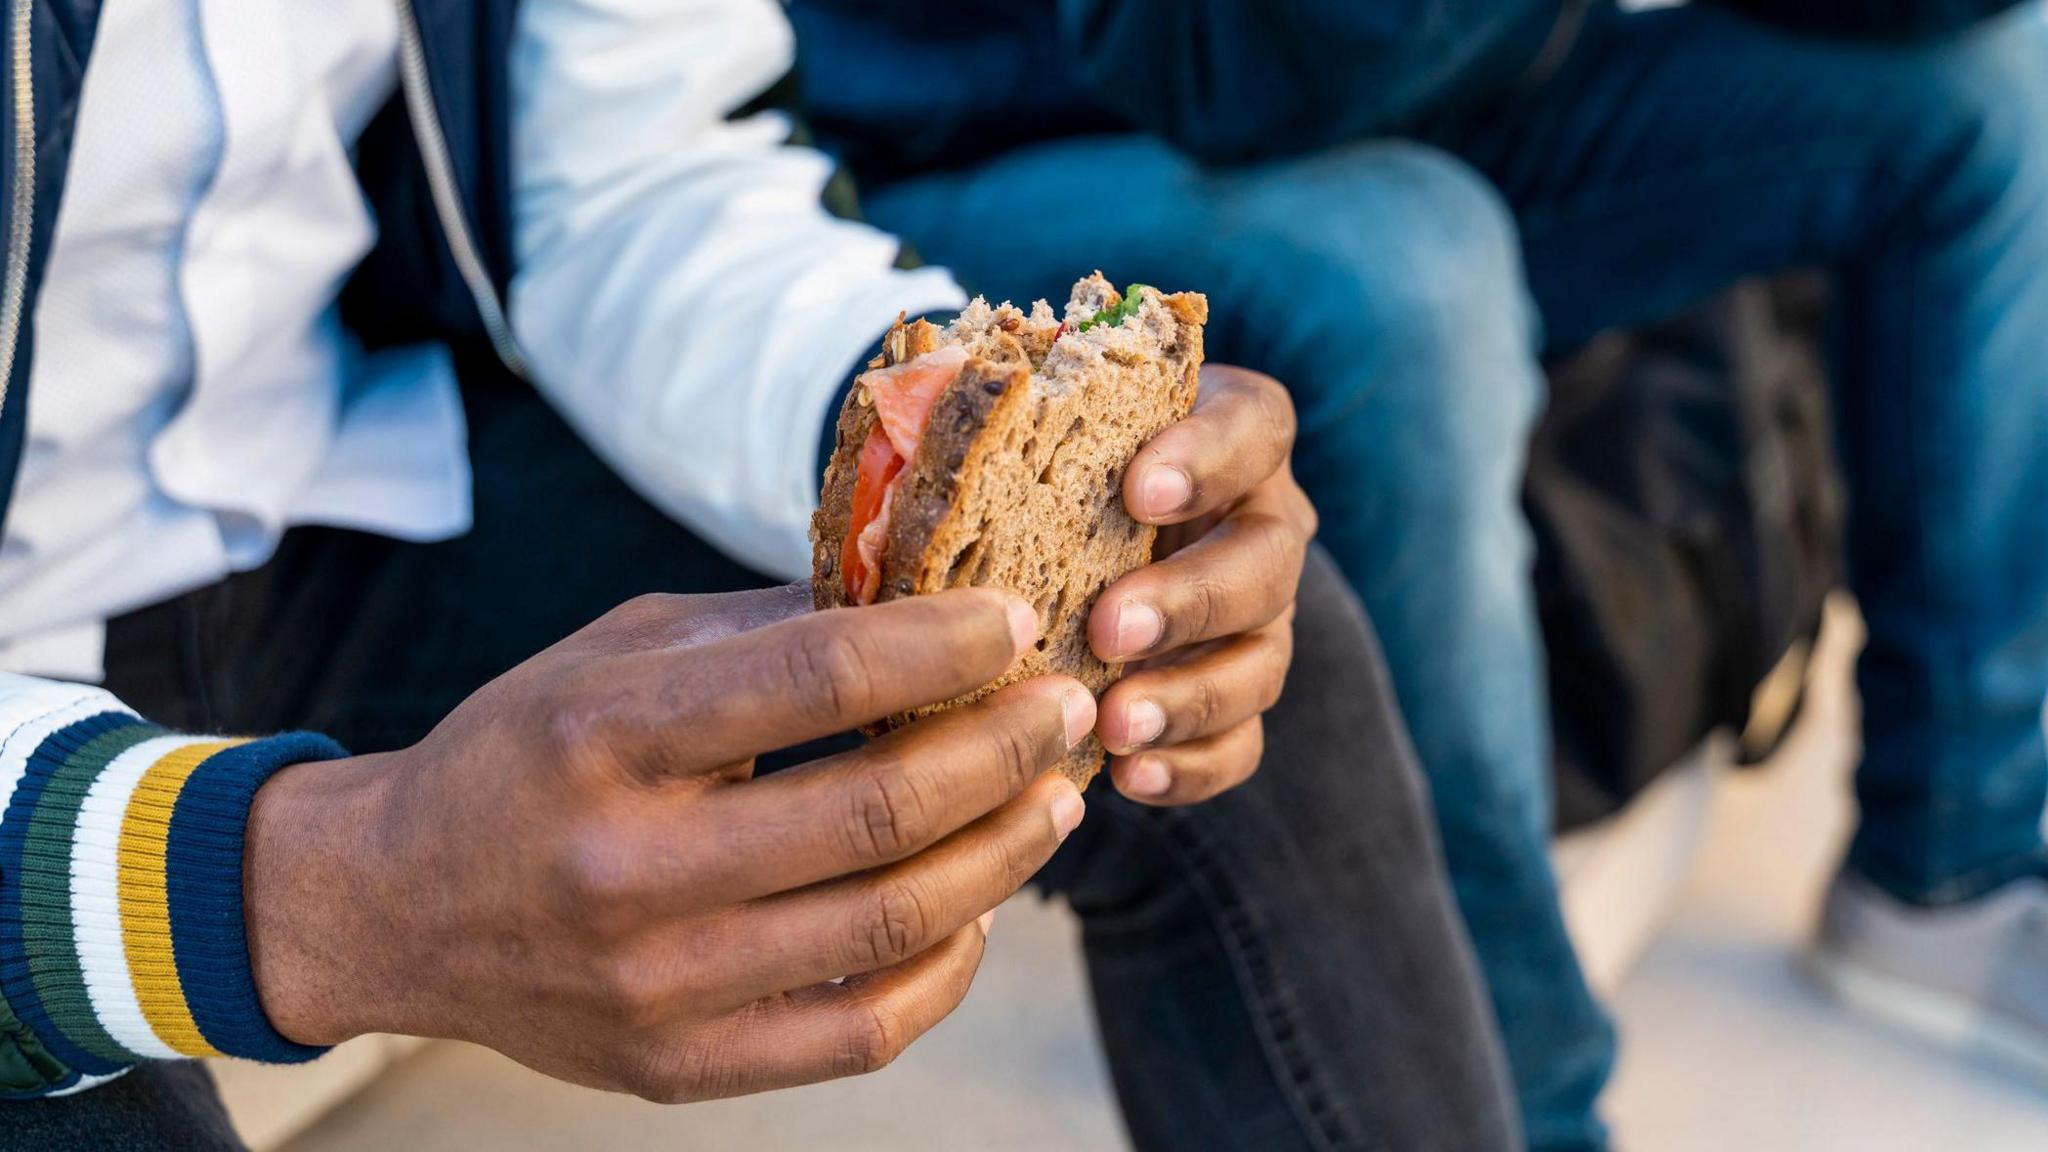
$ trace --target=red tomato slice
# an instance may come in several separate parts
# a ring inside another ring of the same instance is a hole
[[[842,549],[841,568],[847,598],[855,604],[871,603],[878,588],[880,572],[878,541],[870,546],[870,527],[879,523],[882,530],[877,536],[886,536],[886,511],[895,478],[905,463],[879,425],[871,431],[860,452],[848,530]]]
[[[969,358],[966,349],[955,346],[936,350],[899,365],[862,373],[856,383],[866,389],[876,409],[878,421],[860,450],[847,535],[842,547],[841,570],[847,597],[856,604],[872,603],[879,589],[882,547],[886,538],[894,489],[908,460],[915,455],[937,398],[956,380]]]

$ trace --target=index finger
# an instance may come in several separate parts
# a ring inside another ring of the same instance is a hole
[[[688,810],[680,816],[659,806],[644,806],[630,825],[613,833],[608,847],[639,907],[669,913],[751,899],[885,866],[924,850],[1023,793],[1093,728],[1096,707],[1084,686],[1068,678],[1046,677],[1009,686],[976,704],[932,715],[857,750],[690,798]]]
[[[713,594],[645,593],[621,604],[591,624],[562,641],[557,650],[583,650],[607,654],[675,647],[700,647],[813,611],[813,597],[807,580],[777,587]]]
[[[999,678],[1038,634],[1037,612],[1018,596],[992,589],[974,588],[810,614],[759,627],[707,647],[656,650],[630,654],[597,666],[592,673],[614,686],[607,695],[624,698],[624,738],[639,751],[642,762],[660,771],[712,767],[743,761],[764,752],[843,732],[909,709],[954,698]]]
[[[1123,486],[1125,505],[1134,519],[1151,524],[1179,524],[1232,504],[1279,468],[1291,451],[1296,427],[1293,405],[1284,388],[1269,376],[1228,365],[1204,365],[1199,400],[1190,416],[1165,430],[1139,450],[1125,474]]]

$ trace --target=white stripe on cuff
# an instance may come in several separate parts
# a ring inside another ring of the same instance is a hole
[[[29,757],[48,736],[71,723],[91,715],[109,711],[133,715],[116,697],[97,687],[0,673],[0,820],[3,816],[26,770]]]
[[[175,749],[206,741],[183,736],[165,736],[143,741],[114,758],[95,780],[81,804],[73,834],[70,879],[74,940],[90,1002],[102,1027],[118,1043],[141,1056],[170,1060],[183,1056],[157,1036],[143,1015],[132,979],[122,935],[118,886],[119,833],[131,798],[147,768]]]

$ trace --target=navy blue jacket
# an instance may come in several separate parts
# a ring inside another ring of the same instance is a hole
[[[1564,0],[936,0],[792,0],[789,12],[798,32],[804,108],[819,133],[863,179],[885,179],[919,169],[970,163],[1031,140],[1096,131],[1151,130],[1202,158],[1225,161],[1309,149],[1396,128],[1450,98],[1512,82],[1538,58]]]
[[[379,240],[343,292],[343,319],[369,347],[433,338],[459,345],[490,341],[517,363],[502,322],[502,298],[511,274],[508,51],[517,0],[404,0],[400,7],[404,38],[401,67],[408,88],[374,119],[358,145],[358,169],[379,226]],[[80,92],[99,16],[98,0],[0,0],[7,10],[8,62],[26,34],[33,77],[25,92],[11,70],[0,103],[0,251],[8,265],[0,275],[0,327],[8,307],[8,286],[14,286],[19,333],[0,397],[0,523],[10,500],[21,455],[27,409],[35,302],[46,265],[70,159]],[[441,178],[451,194],[444,213],[436,207],[431,184]],[[467,279],[457,250],[475,253]]]
[[[820,135],[865,180],[885,180],[919,170],[967,165],[1035,139],[1137,129],[1157,133],[1197,157],[1224,162],[1309,150],[1369,135],[1394,133],[1448,104],[1494,96],[1527,72],[1543,52],[1568,3],[1611,4],[1614,0],[790,0],[799,36],[804,105]],[[1953,34],[2020,2],[2016,0],[1712,0],[1761,20],[1813,33],[1882,38],[1923,38]]]

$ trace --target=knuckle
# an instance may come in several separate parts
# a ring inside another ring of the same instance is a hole
[[[1298,483],[1290,476],[1287,481],[1290,492],[1289,506],[1292,510],[1295,521],[1301,526],[1300,531],[1304,540],[1315,538],[1320,528],[1320,515],[1315,505]]]
[[[600,720],[582,699],[550,703],[541,724],[542,739],[557,762],[570,766],[579,765],[599,742]]]
[[[1036,875],[1059,844],[1057,836],[1048,834],[1046,824],[1034,821],[1030,838],[1022,840],[1007,838],[995,847],[997,873],[1002,879],[1002,890],[1005,899],[1019,890]]]
[[[1247,724],[1248,732],[1246,740],[1247,745],[1241,768],[1235,779],[1242,780],[1255,773],[1263,760],[1265,745],[1262,717],[1253,717]]]
[[[703,630],[699,612],[701,597],[691,594],[653,592],[640,594],[618,605],[601,619],[600,626],[607,635],[623,641],[630,647],[659,642],[679,640],[686,642],[701,638]]]
[[[1291,598],[1298,573],[1304,559],[1307,539],[1296,526],[1280,516],[1264,512],[1246,512],[1239,517],[1237,524],[1251,554],[1248,572],[1257,572],[1256,585],[1266,596]]]
[[[1183,589],[1184,594],[1180,612],[1181,627],[1177,630],[1181,635],[1171,638],[1178,643],[1185,643],[1193,639],[1210,636],[1227,613],[1232,590],[1227,584],[1213,576],[1203,576],[1186,582]],[[1162,644],[1161,649],[1172,645]]]
[[[1193,734],[1210,732],[1226,712],[1227,704],[1226,694],[1214,677],[1203,675],[1194,679],[1184,706],[1184,723]]]
[[[864,643],[844,627],[805,629],[784,651],[783,671],[794,698],[812,719],[833,720],[865,714],[872,697],[872,673],[875,665]]]
[[[1263,432],[1273,443],[1291,449],[1296,433],[1296,414],[1289,392],[1277,381],[1265,376],[1258,376],[1252,392],[1257,408],[1257,416]]]
[[[544,888],[556,918],[597,935],[600,939],[609,938],[619,925],[619,913],[628,902],[630,888],[629,861],[617,848],[617,838],[601,833],[572,833],[568,847],[556,856]]]
[[[676,1051],[657,1046],[637,1048],[624,1059],[615,1077],[627,1093],[657,1104],[676,1104],[731,1095],[737,1074],[715,1044],[689,1044]]]
[[[608,615],[623,623],[641,624],[670,619],[676,615],[687,597],[673,593],[651,592],[637,595],[621,604]]]
[[[864,909],[858,917],[851,942],[853,962],[869,970],[895,965],[918,953],[930,936],[932,919],[924,901],[914,887],[900,880],[876,882],[871,889]]]
[[[578,672],[550,690],[536,710],[540,714],[533,722],[539,752],[570,779],[589,781],[633,776],[635,766],[626,751],[631,747],[631,735],[647,707],[633,683],[612,674],[614,669],[600,662]]]
[[[907,1047],[909,1030],[898,1013],[885,1003],[876,1001],[862,1004],[856,1011],[838,1060],[836,1071],[843,1076],[867,1075],[890,1065]]]
[[[666,1019],[670,1000],[666,983],[652,967],[635,957],[620,953],[597,961],[591,967],[603,1019],[627,1035],[640,1035],[656,1027]]]
[[[733,1042],[728,1035],[715,1034],[685,1042],[668,1062],[667,1069],[656,1086],[660,1102],[674,1104],[698,1100],[720,1099],[744,1094],[748,1089],[747,1067],[733,1050]]]
[[[852,792],[851,811],[848,827],[852,850],[857,859],[883,861],[898,859],[926,841],[931,825],[930,807],[910,777],[892,760],[879,762],[863,776]]]
[[[627,1051],[611,1061],[608,1073],[614,1087],[623,1092],[654,1103],[666,1103],[664,1091],[668,1078],[657,1069],[657,1061],[651,1056],[635,1051]]]
[[[1058,758],[1055,746],[1063,741],[1063,735],[1046,724],[1035,724],[1019,716],[1015,721],[995,726],[990,734],[995,760],[1003,774],[1004,785],[1012,792],[1020,789],[1036,778],[1040,771]]]
[[[1268,642],[1265,671],[1259,678],[1254,714],[1265,714],[1277,705],[1284,691],[1285,681],[1291,662],[1290,644],[1285,641]]]
[[[1291,667],[1294,642],[1292,628],[1283,623],[1275,627],[1269,627],[1253,634],[1254,646],[1251,653],[1257,686],[1255,713],[1262,714],[1275,706],[1283,692],[1287,675]]]

